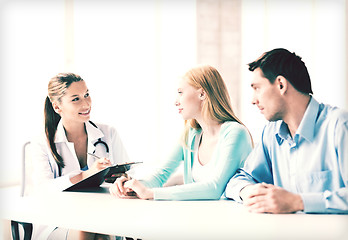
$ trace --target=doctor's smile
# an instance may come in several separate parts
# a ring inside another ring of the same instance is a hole
[[[128,155],[117,131],[113,126],[90,121],[90,115],[92,107],[92,101],[86,83],[79,75],[72,73],[60,73],[49,80],[47,96],[45,102],[44,114],[45,118],[45,127],[41,133],[31,141],[31,150],[32,169],[38,171],[33,174],[33,193],[54,191],[61,192],[70,189],[72,192],[72,187],[108,167],[114,165],[130,162]],[[48,225],[34,224],[32,239],[52,239],[56,240],[61,239],[91,239],[98,240],[115,239],[109,235],[64,228]],[[88,214],[88,209],[86,209],[86,214]]]
[[[90,115],[90,111],[91,109],[88,110],[83,112],[78,113],[81,115],[88,116]]]

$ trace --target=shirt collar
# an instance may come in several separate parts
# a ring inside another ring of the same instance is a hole
[[[294,139],[299,137],[300,136],[308,140],[309,141],[313,141],[314,137],[314,128],[316,120],[317,115],[319,110],[319,104],[312,96],[305,112],[303,117],[294,137]],[[289,130],[287,125],[284,121],[280,121],[279,128],[276,134],[276,138],[278,142],[278,144],[280,144],[285,140],[290,137],[290,135]]]
[[[314,137],[314,132],[316,120],[318,114],[319,108],[319,104],[312,96],[311,99],[303,117],[298,129],[296,133],[305,138],[309,141],[313,141]]]
[[[89,121],[85,123],[88,139],[89,142],[93,142],[100,138],[102,138],[104,135],[102,131],[98,128],[93,125],[92,125]],[[62,121],[60,120],[58,124],[56,133],[55,138],[55,143],[64,142],[68,142],[64,128]]]
[[[86,129],[89,141],[92,142],[93,142],[100,138],[104,137],[104,135],[102,131],[98,128],[94,126],[95,124],[94,125],[89,121],[85,123],[86,127]]]
[[[284,121],[278,121],[280,122],[278,130],[275,135],[279,145],[286,139],[289,137],[289,131],[287,125]]]
[[[68,142],[65,132],[62,121],[60,120],[57,126],[57,128],[55,136],[55,141],[53,142],[57,143],[64,142]]]
[[[202,131],[202,129],[196,129],[192,128],[191,133],[189,136],[188,140],[188,144],[191,150],[194,150],[194,142],[197,136],[199,136],[199,135]]]

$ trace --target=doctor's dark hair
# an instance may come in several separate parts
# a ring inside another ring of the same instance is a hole
[[[52,104],[54,101],[61,102],[61,99],[66,93],[67,88],[74,82],[84,81],[80,76],[72,73],[60,73],[55,76],[51,78],[48,84],[48,96],[46,97],[44,110],[45,124],[45,132],[48,143],[52,154],[59,167],[59,175],[61,175],[61,169],[65,166],[64,162],[62,158],[57,151],[54,141],[57,128],[59,122],[61,118],[59,114],[54,111]]]
[[[293,53],[292,53],[287,50],[282,48],[278,48],[264,53],[262,56],[253,62],[248,64],[250,71],[254,71],[256,68],[260,68],[265,78],[266,78],[273,84],[276,78],[280,75],[287,79],[292,85],[296,90],[304,94],[313,94],[311,86],[311,82],[309,74],[304,62],[300,59],[302,58]]]

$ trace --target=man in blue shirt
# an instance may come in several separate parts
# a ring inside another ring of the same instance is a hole
[[[254,92],[252,100],[252,104],[256,105],[269,122],[263,130],[261,141],[248,157],[243,168],[238,170],[235,176],[231,179],[226,188],[226,197],[242,202],[251,212],[286,213],[301,211],[308,213],[348,213],[348,112],[331,106],[318,103],[312,96],[311,82],[307,69],[301,58],[285,49],[275,49],[265,53],[257,60],[249,64],[249,70],[253,72],[252,87]]]

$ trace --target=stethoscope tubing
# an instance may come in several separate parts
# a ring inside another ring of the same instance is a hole
[[[99,138],[94,144],[95,147],[99,144],[105,145],[104,146],[106,150],[106,153],[109,154],[109,147],[107,143],[101,140],[101,138]],[[96,128],[98,129],[98,126],[94,123],[91,121],[89,121],[90,123],[91,124]],[[96,150],[94,150],[93,153],[94,154]]]
[[[106,142],[102,141],[100,137],[94,144],[95,148],[98,144],[100,144],[104,145],[105,148],[107,153],[109,153],[109,148]],[[94,154],[96,150],[94,150],[93,152]]]

